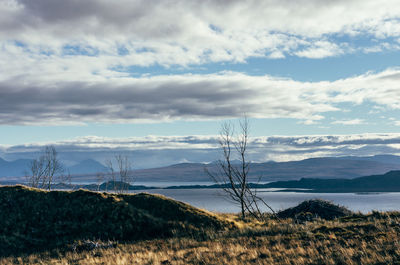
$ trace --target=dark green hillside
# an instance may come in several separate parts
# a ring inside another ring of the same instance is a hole
[[[383,175],[374,175],[350,179],[323,179],[303,178],[297,181],[282,181],[274,182],[264,185],[264,187],[273,188],[303,189],[310,189],[314,192],[400,192],[400,171],[391,171]]]
[[[130,241],[170,237],[178,235],[196,235],[206,230],[218,230],[232,225],[215,215],[183,203],[166,198],[162,196],[146,194],[124,195],[91,192],[84,190],[70,192],[64,191],[53,191],[49,192],[20,186],[5,186],[0,188],[0,256],[62,248],[79,240],[93,239],[98,240],[107,240]]]

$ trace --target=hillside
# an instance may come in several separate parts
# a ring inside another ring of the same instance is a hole
[[[400,171],[391,171],[382,175],[375,175],[367,176],[351,179],[327,179],[305,178],[298,180],[273,182],[262,186],[268,188],[306,189],[307,189],[307,192],[400,192]]]
[[[123,242],[129,242],[148,239],[165,238],[182,235],[194,235],[201,234],[205,230],[222,230],[233,225],[231,223],[211,213],[196,208],[184,203],[172,200],[162,196],[142,193],[133,195],[121,195],[91,192],[83,190],[70,192],[58,191],[46,191],[19,186],[2,186],[0,190],[0,256],[47,250],[58,248],[64,248],[75,242],[89,239],[106,240],[117,240]]]
[[[118,196],[84,191],[72,192],[45,192],[19,187],[0,187],[0,241],[1,247],[0,264],[152,264],[156,265],[167,264],[230,264],[234,265],[249,264],[352,264],[399,264],[400,258],[399,236],[400,232],[400,212],[374,212],[366,215],[354,213],[326,202],[309,201],[281,212],[281,220],[268,215],[263,222],[251,219],[242,221],[234,214],[217,215],[208,213],[185,204],[170,200],[164,197],[144,194]],[[327,210],[330,214],[324,217]],[[26,199],[33,199],[27,203]]]

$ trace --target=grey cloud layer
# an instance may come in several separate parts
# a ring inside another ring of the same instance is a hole
[[[65,141],[50,143],[21,145],[8,147],[0,146],[0,156],[8,159],[27,158],[35,157],[45,144],[54,144],[63,159],[71,163],[90,158],[96,159],[101,162],[117,153],[123,153],[132,155],[136,168],[154,167],[183,162],[210,162],[220,158],[221,154],[218,150],[217,136],[156,136],[125,138],[116,139],[91,136]],[[249,156],[252,161],[262,162],[271,160],[280,161],[286,161],[299,160],[313,157],[334,156],[367,156],[381,154],[395,154],[400,155],[400,134],[362,134],[360,135],[285,136],[257,137],[251,138],[249,148]]]
[[[355,48],[334,39],[336,35],[356,36],[361,35],[373,38],[377,47],[367,47],[371,53],[387,46],[386,38],[397,39],[400,35],[400,6],[396,0],[375,1],[371,0],[329,1],[308,0],[294,1],[271,0],[265,1],[228,1],[220,0],[210,1],[165,0],[144,1],[118,0],[114,1],[102,0],[0,0],[0,124],[68,124],[73,123],[155,121],[185,119],[216,119],[240,116],[246,113],[252,117],[280,117],[300,119],[306,124],[312,124],[324,118],[324,112],[340,110],[337,105],[344,102],[359,104],[368,101],[393,109],[400,109],[399,69],[390,69],[380,73],[368,74],[333,82],[310,83],[264,76],[255,77],[237,73],[226,73],[203,75],[159,76],[134,78],[130,77],[129,66],[146,66],[158,64],[166,67],[229,61],[246,61],[249,57],[266,56],[278,58],[288,54],[301,57],[322,58],[350,52]],[[400,45],[393,44],[388,49],[400,49]]]
[[[303,57],[320,58],[339,55],[357,49],[344,42],[335,43],[329,36],[333,34],[356,35],[365,35],[375,38],[378,45],[387,37],[399,38],[400,34],[400,8],[396,0],[372,1],[374,0],[328,1],[307,0],[295,1],[271,0],[267,1],[188,1],[179,0],[167,1],[89,0],[85,1],[69,0],[1,0],[0,5],[0,39],[5,41],[16,40],[28,45],[31,52],[45,51],[56,54],[62,53],[64,45],[75,45],[83,49],[93,49],[117,65],[149,65],[157,63],[164,65],[179,64],[198,64],[206,62],[243,61],[252,56],[282,57],[286,54]],[[125,57],[118,56],[121,46],[127,53]],[[368,47],[370,52],[385,46]],[[399,49],[398,45],[392,45],[391,49]]]
[[[139,120],[164,120],[184,118],[195,119],[233,117],[248,113],[254,116],[294,116],[302,113],[307,116],[312,115],[317,111],[317,106],[303,102],[299,97],[291,99],[278,89],[269,86],[267,81],[267,87],[263,87],[263,78],[254,78],[238,74],[226,75],[194,76],[166,76],[160,77],[104,81],[100,82],[75,82],[39,83],[14,80],[0,82],[0,123],[4,124],[35,123],[105,121],[103,122]]]
[[[2,0],[3,12],[7,15],[3,19],[17,25],[13,28],[23,31],[25,26],[33,28],[39,25],[54,28],[54,26],[66,25],[66,32],[71,25],[82,25],[75,32],[89,32],[95,35],[102,34],[110,28],[114,31],[121,33],[131,32],[135,37],[140,36],[144,38],[173,37],[192,30],[190,28],[199,29],[204,23],[207,28],[210,24],[219,28],[218,32],[238,29],[252,31],[263,29],[273,31],[288,32],[292,34],[315,36],[346,30],[351,31],[366,29],[373,31],[379,31],[377,26],[382,21],[386,23],[382,34],[400,34],[396,29],[390,29],[390,22],[399,18],[399,8],[396,1],[391,0],[375,1],[356,0],[346,1],[320,1],[316,0],[286,1],[279,0],[257,1],[196,1],[176,0],[170,1],[120,0],[111,2],[106,0],[88,0],[83,2],[75,0],[20,0],[12,1]],[[189,26],[183,22],[196,22]],[[56,34],[63,32],[59,30],[52,33]],[[85,24],[81,22],[91,22]],[[249,25],[254,26],[249,29]]]
[[[293,118],[311,122],[323,119],[324,112],[339,111],[338,104],[345,102],[355,104],[360,104],[367,101],[392,109],[400,109],[400,91],[398,87],[400,79],[400,69],[389,69],[383,72],[368,74],[332,82],[302,82],[265,76],[250,76],[239,73],[227,73],[204,75],[184,75],[129,78],[103,78],[83,80],[79,82],[54,80],[45,76],[27,76],[20,78],[0,79],[0,124],[64,124],[94,122],[115,123],[145,121],[161,121],[183,119],[216,119],[236,117],[246,114],[251,117],[266,118]],[[354,124],[354,120],[347,123]]]

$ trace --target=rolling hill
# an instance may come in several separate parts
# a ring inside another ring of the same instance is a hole
[[[280,181],[269,183],[262,186],[268,188],[275,188],[298,189],[307,189],[307,192],[324,192],[322,193],[331,192],[400,192],[400,171],[391,171],[381,175],[373,175],[355,178],[353,179],[325,179],[303,178],[299,180],[285,181]]]
[[[115,240],[130,242],[140,240],[175,237],[181,235],[192,235],[201,234],[204,230],[219,231],[233,226],[233,224],[217,215],[181,202],[170,199],[160,195],[153,195],[144,193],[136,194],[123,194],[99,193],[82,190],[74,191],[46,191],[20,186],[5,186],[0,188],[0,250],[0,256],[47,250],[65,247],[75,242],[88,239]]]

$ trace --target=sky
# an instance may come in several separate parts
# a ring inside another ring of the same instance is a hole
[[[394,154],[400,153],[400,7],[397,0],[299,0],[295,1],[283,0],[205,0],[201,1],[181,0],[113,0],[0,0],[0,157],[11,159],[29,156],[47,144],[53,144],[62,152],[80,154],[67,156],[71,163],[86,156],[102,160],[105,155],[97,156],[93,153],[130,152],[151,159],[156,156],[161,158],[141,163],[155,166],[182,161],[202,162],[216,158],[217,138],[221,124],[226,121],[235,122],[245,114],[250,120],[254,157],[256,161],[271,160],[282,161],[319,156]],[[306,148],[293,143],[304,141],[315,142],[325,141],[326,150],[315,144]],[[348,141],[338,147],[343,139],[358,139],[355,144]],[[257,150],[261,138],[267,145]],[[275,139],[286,139],[283,144]]]

